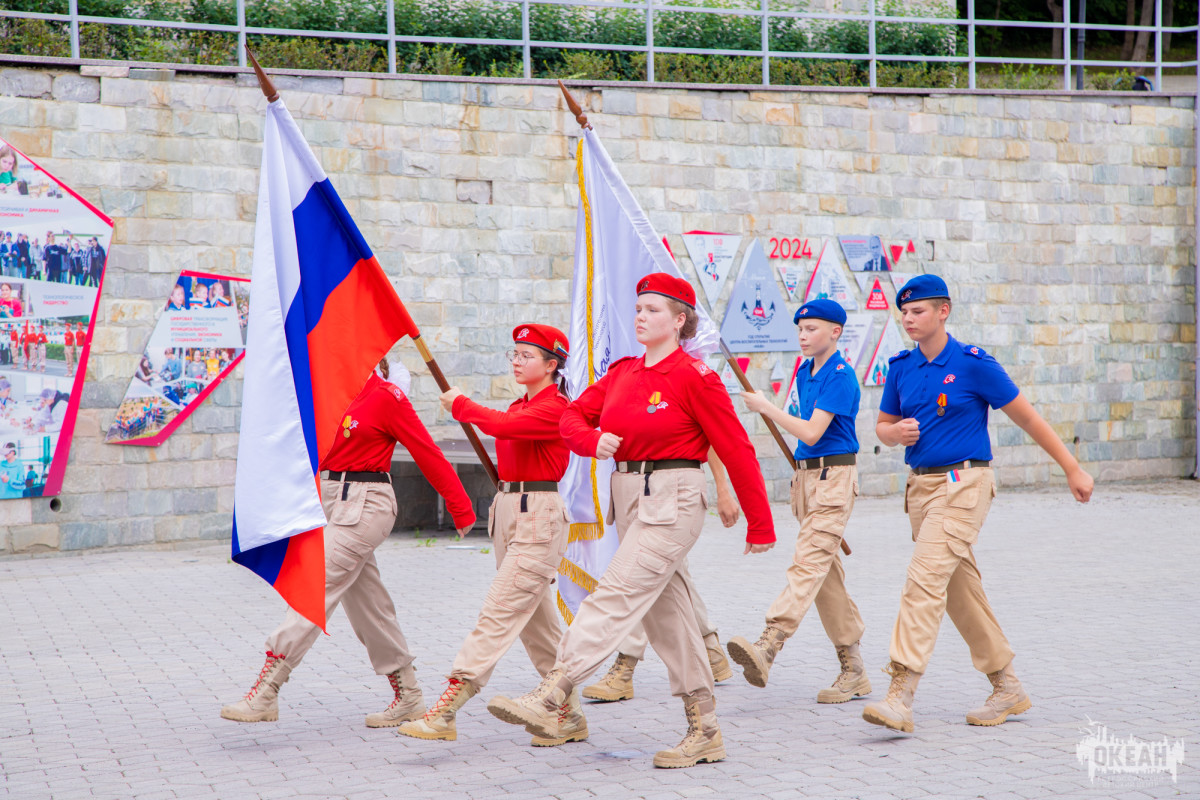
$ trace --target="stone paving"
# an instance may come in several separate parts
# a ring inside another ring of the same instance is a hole
[[[998,728],[969,727],[963,713],[988,695],[987,679],[972,670],[965,647],[949,622],[917,695],[915,735],[896,735],[861,721],[862,701],[822,707],[813,698],[836,672],[836,660],[814,612],[780,655],[768,689],[751,688],[738,674],[718,687],[718,710],[729,752],[727,761],[686,770],[654,770],[652,752],[677,741],[685,727],[680,703],[668,695],[664,667],[654,655],[638,669],[633,701],[587,707],[592,738],[556,749],[529,748],[524,732],[493,719],[476,699],[460,715],[457,743],[423,742],[363,726],[363,715],[387,703],[386,681],[373,675],[341,612],[282,692],[280,722],[243,725],[218,719],[219,707],[248,689],[261,664],[264,637],[282,617],[283,604],[267,585],[229,560],[226,545],[0,559],[0,796],[17,798],[559,798],[987,798],[994,800],[1053,797],[1101,798],[1200,797],[1198,701],[1200,694],[1200,584],[1195,577],[1200,531],[1200,484],[1178,481],[1147,485],[1100,485],[1092,505],[1078,507],[1062,489],[1000,493],[976,551],[992,603],[1017,652],[1017,670],[1034,700],[1033,710]],[[475,549],[447,549],[454,540],[397,534],[379,550],[379,563],[400,611],[428,700],[436,695],[459,643],[472,624],[495,567],[483,536],[466,539]],[[887,645],[910,548],[899,499],[862,499],[851,520],[847,583],[868,624],[863,644],[877,698],[886,691]],[[777,506],[782,544],[764,556],[742,556],[739,532],[725,532],[713,517],[691,559],[692,570],[724,638],[756,634],[782,578],[796,524]],[[1184,740],[1187,754],[1174,782],[1169,775],[1121,775],[1092,783],[1075,750],[1090,721],[1103,723],[1114,736]],[[528,690],[536,678],[519,644],[503,660],[484,696]]]

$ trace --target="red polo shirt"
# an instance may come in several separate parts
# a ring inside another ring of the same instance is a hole
[[[748,520],[747,543],[764,544],[776,541],[764,482],[755,451],[720,379],[704,362],[691,357],[680,348],[655,365],[647,368],[644,356],[621,359],[611,365],[606,375],[586,390],[564,413],[559,427],[570,449],[583,456],[594,457],[602,430],[623,437],[615,456],[616,461],[684,459],[706,461],[710,443],[724,464]]]
[[[462,528],[474,524],[476,517],[470,500],[452,466],[434,442],[416,414],[410,402],[399,388],[372,374],[364,388],[347,409],[341,421],[350,420],[348,425],[340,425],[334,443],[320,465],[321,470],[342,471],[389,472],[396,443],[402,444],[413,457],[419,469],[439,494],[443,496],[456,528]]]
[[[487,408],[463,396],[456,397],[451,410],[455,420],[477,425],[485,434],[495,437],[499,477],[505,481],[559,481],[565,472],[569,459],[569,450],[559,431],[559,422],[569,402],[554,385],[550,385],[529,400],[524,396],[513,402],[505,412]]]

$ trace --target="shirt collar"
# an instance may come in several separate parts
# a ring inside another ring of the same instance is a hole
[[[552,383],[540,391],[531,398],[526,395],[522,395],[518,398],[518,402],[524,404],[531,404],[546,400],[552,393],[557,393],[558,389],[557,383]]]
[[[948,363],[953,347],[959,347],[958,343],[953,337],[948,334],[946,344],[938,355],[934,359],[930,360],[926,359],[919,346],[915,348],[915,356],[920,359],[916,366],[920,367],[928,363],[938,366],[944,366]]]
[[[836,371],[839,363],[843,364],[847,363],[841,353],[840,349],[835,349],[833,354],[827,360],[825,364],[818,373],[817,378],[824,379],[827,375]],[[807,370],[809,378],[813,378],[813,368],[815,363],[814,359],[810,358],[805,361],[803,365]]]
[[[683,358],[688,357],[682,347],[676,347],[678,348],[653,366],[647,366],[645,362],[645,353],[640,358],[641,368],[656,371],[663,374],[669,373]]]

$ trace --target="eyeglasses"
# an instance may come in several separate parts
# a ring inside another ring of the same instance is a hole
[[[504,355],[510,363],[515,361],[521,364],[524,364],[538,355],[511,349],[506,351]]]

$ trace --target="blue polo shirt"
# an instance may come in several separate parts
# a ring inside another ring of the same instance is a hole
[[[919,348],[902,352],[891,358],[880,408],[880,412],[918,420],[920,436],[916,444],[906,448],[905,462],[912,467],[946,466],[967,460],[991,460],[991,446],[987,428],[989,407],[999,408],[1013,401],[1019,395],[1019,389],[996,360],[977,346],[963,345],[950,336],[947,344],[933,360],[927,360]],[[945,395],[944,415],[938,416],[939,395]]]
[[[811,446],[799,440],[794,455],[797,460],[858,452],[859,446],[855,430],[855,420],[859,410],[861,394],[857,377],[839,351],[835,351],[816,375],[812,375],[813,359],[803,362],[796,372],[796,386],[799,399],[799,409],[788,408],[789,413],[804,420],[810,420],[815,408],[834,414],[834,418],[819,441]]]

